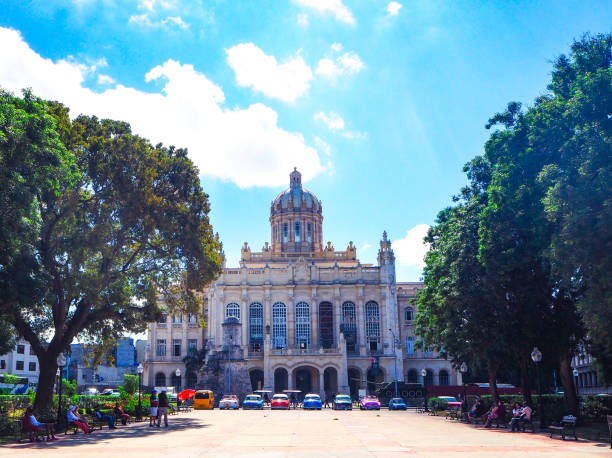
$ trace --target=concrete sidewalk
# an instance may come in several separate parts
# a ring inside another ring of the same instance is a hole
[[[55,443],[24,443],[5,446],[0,449],[0,456],[21,457],[103,457],[128,456],[132,458],[146,457],[253,456],[392,456],[403,454],[418,456],[500,456],[559,457],[612,456],[609,445],[585,441],[563,441],[538,434],[524,433],[511,433],[504,430],[488,430],[412,412],[366,411],[332,411],[327,409],[322,411],[196,411],[170,417],[170,427],[150,428],[147,422],[125,426],[113,431],[106,429],[86,436],[82,434],[63,436]]]

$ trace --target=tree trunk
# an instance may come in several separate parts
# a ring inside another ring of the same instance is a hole
[[[533,408],[534,404],[533,403],[531,389],[531,380],[529,374],[529,357],[525,356],[521,354],[519,362],[520,367],[521,387],[523,399],[527,404]]]
[[[488,369],[489,382],[490,392],[492,396],[494,404],[498,402],[499,396],[496,382],[498,370],[498,366],[492,366],[490,363]]]
[[[50,410],[52,406],[52,398],[57,368],[56,357],[52,357],[46,353],[38,355],[40,374],[34,402],[34,409],[38,412],[46,412]]]
[[[574,379],[571,366],[571,360],[570,356],[567,352],[563,352],[559,358],[561,383],[564,389],[564,395],[566,406],[573,415],[578,416],[579,411],[578,400],[576,395]]]

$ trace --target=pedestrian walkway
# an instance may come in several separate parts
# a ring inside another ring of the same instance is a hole
[[[0,448],[0,457],[100,457],[109,458],[117,456],[133,458],[145,457],[254,456],[396,456],[402,454],[417,456],[479,456],[579,457],[598,456],[610,457],[609,445],[583,441],[563,441],[539,434],[506,432],[502,430],[487,430],[446,421],[442,418],[408,412],[370,411],[334,411],[325,409],[321,411],[292,410],[288,411],[195,411],[171,417],[169,428],[150,428],[147,422],[133,424],[113,431],[103,430],[87,436],[83,434],[64,436],[58,442],[13,444]]]

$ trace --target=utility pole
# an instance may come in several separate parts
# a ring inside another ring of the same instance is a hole
[[[393,345],[394,367],[394,382],[395,396],[397,399],[398,395],[398,390],[397,369],[397,356],[395,351],[396,337],[392,329],[390,327],[389,330],[391,333],[393,337]]]

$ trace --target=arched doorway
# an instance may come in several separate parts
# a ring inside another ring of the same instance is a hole
[[[329,367],[324,370],[324,391],[329,399],[334,399],[333,398],[338,392],[338,378],[336,368]]]
[[[155,386],[161,387],[162,386],[166,386],[166,377],[164,373],[160,372],[156,374],[155,379]]]
[[[361,388],[361,371],[356,368],[348,368],[348,380],[350,395],[352,399],[358,399],[359,391],[360,386]]]
[[[295,384],[296,390],[301,390],[300,398],[309,393],[313,392],[313,375],[311,370],[307,368],[298,368],[295,372]]]
[[[380,388],[381,384],[384,380],[383,370],[380,368],[375,369],[371,368],[367,372],[367,390],[369,394],[373,394]]]
[[[282,368],[277,368],[274,373],[274,389],[275,393],[280,393],[284,390],[288,390],[288,373],[286,369]]]
[[[320,344],[322,348],[332,348],[334,342],[333,319],[333,305],[329,302],[321,302],[319,305],[319,324],[320,340]]]
[[[413,369],[409,369],[407,375],[407,382],[410,383],[418,383],[418,373],[416,369],[412,368]]]
[[[260,390],[263,388],[264,378],[264,374],[263,370],[257,369],[255,369],[249,372],[250,378],[252,391]]]

